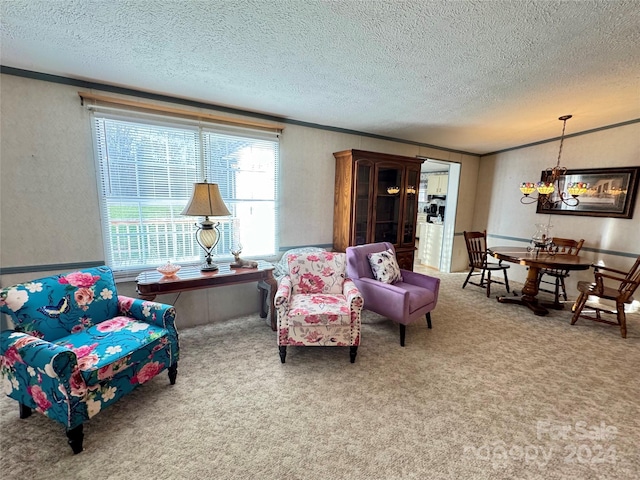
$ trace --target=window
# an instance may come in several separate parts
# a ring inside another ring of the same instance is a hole
[[[103,231],[107,263],[116,271],[140,270],[165,263],[169,260],[175,263],[197,263],[203,260],[203,252],[195,239],[196,224],[202,219],[180,215],[190,197],[195,182],[207,181],[218,184],[224,201],[232,215],[215,219],[220,222],[221,237],[214,253],[219,260],[231,259],[230,250],[241,244],[243,258],[274,257],[277,251],[277,177],[279,158],[279,146],[276,134],[233,128],[225,130],[199,125],[162,123],[136,118],[126,118],[95,112],[93,119]]]

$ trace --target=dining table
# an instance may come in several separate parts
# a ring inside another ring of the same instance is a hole
[[[530,247],[504,246],[488,247],[488,254],[499,260],[522,265],[528,267],[527,277],[520,297],[496,297],[499,303],[512,303],[524,305],[533,311],[535,315],[542,316],[549,314],[548,308],[559,309],[565,308],[562,302],[542,302],[537,297],[539,292],[540,274],[543,269],[580,270],[588,270],[593,263],[581,256],[557,253]]]

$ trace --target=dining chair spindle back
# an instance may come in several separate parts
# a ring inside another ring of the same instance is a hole
[[[566,302],[568,298],[566,291],[565,278],[569,277],[569,270],[563,269],[544,269],[540,271],[539,281],[540,285],[539,290],[545,292],[554,294],[554,303],[559,304],[560,293]],[[556,254],[573,255],[578,255],[584,243],[584,239],[577,240],[557,237],[553,237],[553,241],[554,249]],[[553,285],[553,289],[549,288],[543,288],[542,284]]]
[[[468,283],[481,287],[486,289],[486,296],[490,298],[491,284],[496,283],[505,285],[507,292],[511,292],[508,281],[507,270],[511,267],[508,265],[503,265],[501,260],[497,263],[488,261],[489,256],[487,251],[486,230],[484,231],[464,232],[465,241],[469,259],[469,266],[470,270],[463,284],[462,288],[464,289]],[[502,271],[504,282],[492,279],[491,274],[496,271]],[[471,277],[480,275],[480,281],[476,282],[470,281]]]

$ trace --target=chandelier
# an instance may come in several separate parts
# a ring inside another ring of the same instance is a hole
[[[524,204],[530,204],[538,201],[543,208],[552,208],[561,203],[571,207],[576,207],[579,203],[578,197],[586,192],[590,184],[583,182],[578,182],[568,183],[565,192],[560,186],[560,178],[566,174],[568,168],[560,166],[560,161],[565,133],[566,121],[572,117],[572,115],[559,116],[559,120],[563,121],[563,126],[558,156],[556,166],[546,169],[543,174],[543,180],[537,183],[529,182],[523,182],[520,186],[520,190],[524,195],[519,201]],[[555,191],[559,192],[556,200],[551,200],[552,195]],[[531,196],[534,192],[537,192],[537,197]]]

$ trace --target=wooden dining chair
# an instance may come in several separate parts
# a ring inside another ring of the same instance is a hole
[[[578,289],[580,293],[572,308],[573,314],[570,325],[574,325],[579,318],[620,326],[621,336],[625,339],[627,332],[624,305],[633,302],[632,296],[640,284],[640,257],[639,255],[634,264],[628,272],[598,265],[594,265],[595,283],[578,281]],[[616,310],[604,309],[599,302],[597,307],[589,306],[594,312],[594,316],[587,315],[582,313],[591,295],[605,300],[615,301]],[[617,322],[603,319],[600,313],[616,314]],[[605,282],[610,283],[616,286],[605,286]]]
[[[539,291],[541,291],[554,294],[554,300],[555,304],[559,304],[560,293],[567,302],[567,296],[565,282],[565,278],[569,277],[569,270],[557,269],[541,269],[539,277]],[[576,240],[564,238],[554,237],[552,242],[556,254],[574,255],[578,255],[584,242],[584,239]],[[547,288],[543,288],[542,284],[553,285],[553,289]]]
[[[489,257],[487,252],[486,231],[480,231],[470,232],[464,231],[464,236],[469,258],[469,266],[470,270],[463,284],[462,288],[464,289],[468,283],[484,288],[486,288],[486,295],[490,298],[491,283],[498,283],[506,286],[507,293],[511,291],[508,283],[507,270],[511,267],[508,265],[503,265],[501,260],[497,263],[489,261]],[[496,271],[502,271],[504,282],[492,279],[491,274]],[[476,282],[470,281],[471,277],[480,275],[480,281]]]

